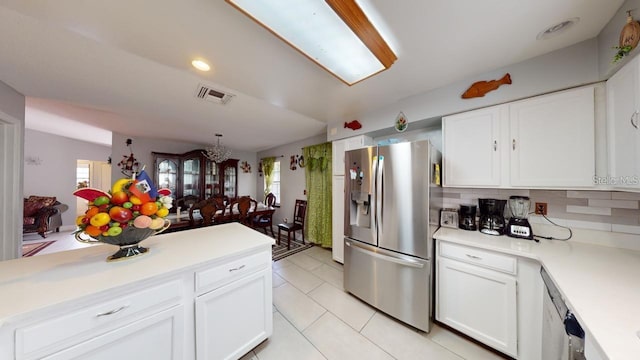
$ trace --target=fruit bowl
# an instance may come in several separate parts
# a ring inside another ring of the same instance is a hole
[[[133,226],[127,227],[117,236],[105,236],[99,235],[95,237],[90,236],[84,232],[80,231],[75,233],[76,240],[85,243],[92,244],[101,243],[119,246],[120,248],[117,252],[107,258],[107,261],[113,261],[122,260],[144,254],[150,250],[138,244],[149,237],[160,233],[167,229],[170,225],[170,221],[164,218],[164,224],[160,229],[141,228],[137,228]]]

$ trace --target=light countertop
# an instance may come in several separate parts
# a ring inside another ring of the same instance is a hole
[[[574,239],[567,241],[556,241],[542,240],[538,243],[533,241],[516,239],[505,236],[496,236],[486,235],[476,231],[469,231],[447,228],[440,228],[433,237],[438,239],[533,259],[539,261],[549,274],[559,289],[567,305],[575,314],[584,329],[610,359],[631,359],[640,357],[640,339],[637,334],[640,329],[640,251],[582,243]]]
[[[99,245],[80,249],[0,262],[0,326],[9,318],[128,284],[146,280],[159,275],[182,271],[203,264],[223,260],[261,249],[271,249],[274,239],[237,223],[232,223],[191,230],[153,236],[143,241],[141,245],[150,248],[149,252],[135,258],[112,262],[106,262],[106,257],[117,251],[117,247],[110,245]]]

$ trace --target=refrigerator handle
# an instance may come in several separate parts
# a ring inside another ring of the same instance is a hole
[[[382,233],[383,227],[382,217],[383,201],[383,189],[384,171],[383,173],[384,165],[384,156],[377,155],[377,160],[376,183],[375,187],[376,191],[376,226],[379,237]]]
[[[372,176],[371,182],[373,185],[374,190],[372,193],[372,198],[370,206],[371,229],[372,235],[372,239],[377,239],[377,230],[378,224],[376,223],[378,210],[377,209],[378,198],[377,195],[375,181],[373,174],[377,174],[378,162],[378,157],[377,155],[372,158],[372,168],[371,172]]]
[[[405,266],[417,268],[422,268],[425,266],[424,263],[418,261],[398,258],[398,257],[391,256],[372,251],[367,248],[361,246],[354,241],[345,241],[345,245],[352,248],[353,250],[361,252],[375,258]]]

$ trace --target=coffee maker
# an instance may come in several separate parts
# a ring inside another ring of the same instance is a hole
[[[511,196],[509,199],[509,208],[512,215],[508,223],[506,234],[511,237],[533,240],[533,232],[530,224],[527,219],[530,211],[531,202],[528,197],[520,196]]]
[[[505,229],[504,208],[506,204],[507,200],[489,199],[478,199],[480,212],[480,223],[479,221],[480,232],[491,235],[503,235]]]
[[[466,230],[477,231],[476,220],[476,209],[477,209],[476,205],[460,205],[459,220],[459,228]]]

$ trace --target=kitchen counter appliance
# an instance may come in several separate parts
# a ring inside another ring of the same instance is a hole
[[[441,155],[427,140],[353,150],[345,152],[345,199],[344,286],[347,291],[364,301],[386,313],[418,329],[429,332],[432,320],[432,278],[433,234],[438,228],[441,204],[440,188],[433,180],[435,164],[440,164]]]
[[[459,228],[466,230],[475,231],[477,230],[476,219],[476,215],[477,205],[460,205],[460,213]]]
[[[511,237],[533,240],[533,232],[531,226],[527,220],[529,212],[530,212],[531,204],[529,197],[519,196],[511,196],[509,199],[509,208],[512,215],[508,223],[506,234]]]
[[[491,235],[503,235],[505,230],[504,208],[506,204],[506,200],[490,199],[478,199],[479,202],[480,214],[479,222],[480,232]]]

